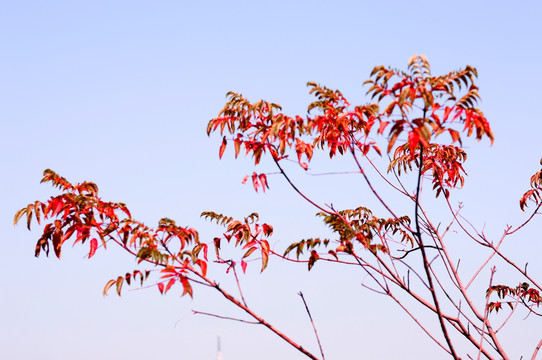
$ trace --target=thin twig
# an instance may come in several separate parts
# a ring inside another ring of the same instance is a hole
[[[249,324],[259,325],[260,323],[256,321],[250,321],[236,318],[218,315],[216,314],[209,313],[193,310],[192,309],[192,313],[195,315],[199,315],[197,314],[204,315],[214,317],[222,319],[236,321]]]
[[[325,358],[321,344],[315,325],[312,317],[307,304],[304,297],[302,292],[299,292],[300,297],[301,297],[308,315],[315,333],[315,336],[317,340],[321,355],[322,355],[322,360],[325,360]]]
[[[327,210],[313,201],[309,198],[296,187],[288,176],[280,165],[278,160],[273,157],[273,159],[277,167],[293,189],[302,197],[307,201],[320,210],[328,214],[336,215],[340,215],[336,212],[331,212]]]
[[[408,197],[408,198],[412,198],[401,184],[402,189],[401,189],[394,184],[385,176],[384,175],[369,158],[366,154],[365,157],[369,163],[381,178],[389,185],[400,193]]]
[[[240,284],[236,271],[235,267],[235,263],[234,262],[232,268],[236,281],[237,285],[242,301],[245,306],[248,306],[245,300]]]
[[[421,249],[421,247],[417,247],[409,250],[402,250],[405,254],[400,257],[394,257],[394,260],[399,260],[403,259],[411,252],[416,251]],[[429,248],[433,248],[438,250],[442,250],[443,249],[437,246],[427,245],[424,247]]]
[[[538,212],[538,211],[542,206],[542,202],[541,202],[534,211],[529,218],[516,228],[513,230],[508,232],[508,234],[512,234],[522,228],[528,223],[532,220],[532,219]]]
[[[439,340],[434,337],[431,333],[418,319],[408,308],[399,301],[395,296],[390,293],[389,296],[403,309],[420,328],[439,346],[445,351],[450,354],[450,350],[445,347]]]

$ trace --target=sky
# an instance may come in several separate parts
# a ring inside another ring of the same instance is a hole
[[[383,64],[404,69],[413,53],[426,54],[436,75],[470,65],[478,68],[482,109],[492,125],[496,144],[469,142],[468,181],[460,196],[467,216],[490,235],[500,234],[506,224],[518,224],[524,217],[517,205],[542,157],[540,101],[542,30],[540,1],[524,1],[517,5],[503,1],[272,1],[19,1],[0,1],[0,189],[2,196],[0,211],[2,289],[0,293],[0,357],[8,359],[173,359],[205,360],[216,357],[216,336],[221,333],[223,359],[303,359],[301,355],[263,328],[191,314],[192,309],[234,316],[240,313],[213,292],[196,288],[193,300],[175,291],[161,297],[155,287],[102,297],[103,286],[110,279],[135,268],[135,261],[118,250],[99,251],[92,260],[85,259],[87,248],[66,246],[61,259],[32,256],[40,227],[12,226],[14,212],[36,200],[44,200],[57,192],[40,182],[43,170],[50,168],[73,182],[88,180],[98,183],[102,199],[127,203],[134,217],[151,225],[164,216],[198,229],[209,240],[221,231],[198,217],[205,209],[239,217],[257,211],[263,220],[275,226],[274,245],[281,248],[304,237],[317,236],[326,230],[314,217],[315,210],[298,198],[280,177],[269,177],[270,191],[257,194],[240,180],[255,169],[250,159],[234,159],[229,149],[222,160],[218,159],[219,136],[206,136],[206,124],[224,107],[227,91],[238,91],[253,100],[261,98],[281,104],[286,113],[303,115],[311,99],[305,85],[310,80],[342,91],[355,105],[367,102],[362,84],[374,66]],[[317,265],[312,271],[274,259],[262,275],[252,263],[243,281],[246,300],[268,320],[316,353],[318,349],[298,291],[304,292],[319,331],[327,358],[412,359],[443,357],[443,353],[390,301],[360,287],[361,274]],[[358,191],[357,180],[348,176],[317,180],[297,175],[300,182],[315,198],[344,206],[374,202],[367,192]],[[506,246],[514,257],[531,259],[534,270],[542,247],[538,219]],[[531,318],[517,326],[526,333],[510,331],[508,344],[518,344],[513,355],[530,355],[541,334]],[[338,161],[338,170],[353,170],[350,163]],[[267,162],[257,172],[275,171]],[[466,262],[477,261],[473,254],[465,254]]]

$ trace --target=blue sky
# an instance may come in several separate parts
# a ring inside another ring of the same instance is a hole
[[[214,294],[198,289],[193,300],[172,293],[161,297],[155,289],[125,292],[122,297],[100,295],[106,281],[136,267],[132,259],[113,249],[99,253],[89,262],[82,247],[65,250],[62,260],[32,257],[39,230],[27,231],[23,225],[12,227],[13,213],[28,203],[54,194],[53,189],[39,183],[43,169],[50,168],[73,181],[96,181],[103,198],[127,203],[135,217],[151,225],[164,215],[201,230],[208,238],[221,231],[198,218],[201,212],[209,209],[239,217],[255,211],[276,227],[279,247],[304,237],[318,235],[324,228],[314,218],[314,210],[297,198],[280,178],[270,178],[271,192],[256,194],[240,180],[254,169],[248,159],[234,160],[230,151],[218,161],[219,137],[206,137],[206,123],[223,108],[226,91],[238,91],[254,100],[261,98],[282,104],[286,113],[303,115],[310,99],[305,84],[312,80],[340,90],[354,103],[365,103],[363,84],[373,66],[383,64],[403,68],[412,53],[426,54],[436,75],[470,64],[478,68],[482,108],[492,125],[497,140],[491,148],[487,142],[469,142],[468,183],[460,198],[474,223],[497,235],[507,223],[517,223],[523,218],[516,204],[542,157],[540,99],[542,44],[541,3],[527,0],[518,5],[502,1],[467,2],[405,1],[271,1],[92,1],[21,1],[0,1],[0,155],[2,203],[0,210],[2,291],[0,295],[0,355],[10,359],[148,359],[212,359],[215,355],[217,328],[221,328],[224,359],[248,359],[303,358],[262,328],[189,315],[191,308],[228,315],[238,313]],[[340,274],[323,266],[310,271],[275,261],[263,276],[254,271],[245,278],[247,297],[257,310],[312,350],[318,351],[297,292],[303,290],[313,310],[328,358],[421,359],[443,355],[392,303],[360,288],[359,274]],[[308,191],[325,201],[352,205],[368,197],[351,190],[357,186],[350,177],[337,189],[333,178],[317,183],[301,178]],[[541,254],[539,223],[528,228],[508,250],[519,257]],[[509,341],[533,347],[537,337],[516,337],[511,333]],[[261,171],[274,169],[264,163]]]

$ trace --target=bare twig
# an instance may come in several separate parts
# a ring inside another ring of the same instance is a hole
[[[385,176],[384,175],[369,158],[369,157],[365,155],[365,157],[369,163],[381,178],[389,185],[400,193],[410,198],[412,198],[411,197],[401,183],[400,186],[403,188],[400,188],[394,184]]]
[[[420,328],[439,346],[445,351],[449,354],[450,354],[450,350],[430,333],[430,332],[418,319],[410,310],[397,299],[394,295],[390,294],[390,297],[403,309]]]
[[[421,250],[421,247],[417,247],[409,250],[403,250],[404,253],[405,254],[400,257],[394,257],[395,260],[400,260],[405,258],[409,253],[414,251]],[[443,249],[437,246],[427,245],[424,247],[429,248],[433,248],[438,250],[442,250]]]
[[[273,159],[276,165],[284,177],[293,189],[303,198],[311,204],[320,210],[328,214],[338,215],[338,213],[336,212],[331,212],[328,210],[319,205],[309,198],[295,186],[291,180],[285,172],[279,163],[279,161],[273,157]]]
[[[260,323],[256,321],[250,321],[237,318],[230,317],[204,312],[193,310],[192,309],[192,313],[195,315],[199,315],[197,314],[204,315],[214,317],[222,319],[236,321],[244,323],[251,324],[259,325]]]
[[[245,306],[247,306],[247,304],[244,297],[240,284],[238,276],[236,272],[235,265],[235,263],[234,262],[232,268],[236,281],[237,285],[242,301]]]
[[[513,230],[508,232],[508,234],[512,234],[514,233],[525,226],[525,225],[531,221],[534,216],[538,214],[538,209],[539,211],[542,206],[542,201],[536,208],[529,218],[516,228]]]
[[[308,315],[311,322],[311,324],[315,333],[315,336],[317,340],[320,352],[322,356],[322,360],[325,360],[325,358],[321,344],[315,325],[312,317],[307,304],[304,297],[302,292],[299,292],[300,297],[301,297]]]

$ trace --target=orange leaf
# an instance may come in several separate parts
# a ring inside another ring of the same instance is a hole
[[[103,296],[107,295],[108,290],[112,287],[111,286],[115,284],[116,282],[116,280],[110,280],[105,286],[103,292]]]
[[[122,285],[124,281],[124,278],[121,276],[120,275],[117,279],[116,284],[116,290],[118,295],[121,296],[121,291]]]
[[[262,265],[261,271],[263,272],[265,268],[266,268],[268,263],[269,253],[270,250],[268,242],[265,240],[261,240],[260,245],[261,245]]]
[[[381,121],[380,124],[378,132],[378,134],[383,134],[385,129],[389,123],[390,122],[385,121]]]
[[[253,247],[251,248],[244,254],[242,258],[245,258],[249,256],[256,250],[256,247]]]
[[[238,155],[240,150],[241,142],[240,140],[234,140],[235,154],[236,159]]]
[[[455,142],[459,140],[460,138],[460,136],[458,132],[452,129],[448,129],[449,132],[452,138],[453,142]]]

